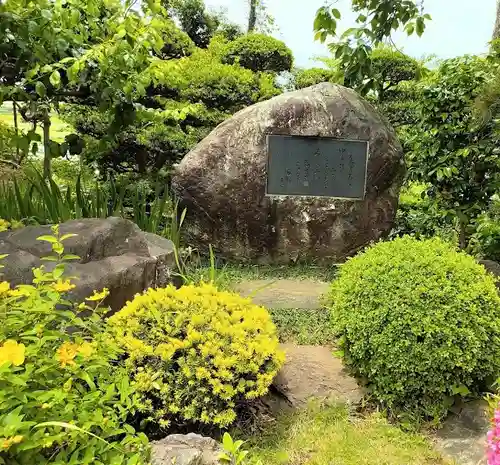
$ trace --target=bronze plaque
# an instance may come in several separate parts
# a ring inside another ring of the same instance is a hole
[[[298,136],[268,135],[267,189],[266,194],[272,196],[314,196],[361,200],[365,197],[368,152],[368,141],[334,139],[336,138]]]

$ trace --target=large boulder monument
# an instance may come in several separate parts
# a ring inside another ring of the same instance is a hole
[[[219,255],[227,258],[258,263],[287,263],[299,260],[326,260],[330,262],[341,262],[368,244],[386,235],[393,225],[404,169],[402,149],[393,130],[373,107],[352,90],[329,82],[283,94],[240,111],[220,125],[185,156],[174,172],[173,187],[182,207],[187,209],[187,232],[190,244],[205,249],[210,243]]]

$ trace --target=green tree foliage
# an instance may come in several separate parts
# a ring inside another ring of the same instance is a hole
[[[430,184],[428,195],[436,200],[447,216],[458,218],[460,227],[460,245],[464,248],[467,244],[468,227],[473,219],[486,209],[500,185],[500,169],[498,120],[494,118],[481,118],[477,116],[476,101],[494,80],[494,66],[488,59],[468,56],[444,61],[432,77],[422,83],[418,103],[419,122],[414,129],[413,148],[408,157],[411,179]]]
[[[162,46],[160,57],[164,59],[179,58],[190,56],[195,50],[195,44],[188,34],[178,28],[173,21],[167,21],[163,30],[165,41],[163,48]]]
[[[419,120],[417,104],[420,97],[418,83],[422,77],[427,75],[428,71],[423,64],[399,51],[384,45],[380,45],[373,50],[370,57],[372,65],[372,72],[375,82],[374,87],[367,97],[386,118],[395,129],[406,153],[412,149],[412,128]]]
[[[330,36],[335,40],[328,45],[338,62],[344,77],[344,83],[349,87],[355,88],[364,94],[378,87],[378,82],[374,76],[374,69],[371,56],[373,48],[383,42],[383,40],[391,36],[392,32],[400,28],[404,28],[409,36],[415,32],[420,36],[424,32],[426,20],[431,20],[430,16],[423,11],[423,0],[352,0],[352,10],[358,14],[356,21],[357,25],[338,35],[338,21],[341,17],[341,12],[336,8],[329,6],[320,7],[316,15],[314,26],[317,41],[325,42]]]
[[[243,33],[239,26],[228,21],[223,14],[208,11],[203,0],[162,0],[170,16],[178,21],[182,30],[188,35],[196,46],[200,48],[207,48],[211,40],[217,33],[221,34],[230,40],[234,40]]]
[[[309,69],[299,69],[294,72],[293,80],[293,84],[296,89],[302,89],[317,84],[324,82],[338,82],[338,75],[333,71],[327,69],[321,68],[311,68]]]
[[[381,242],[341,266],[339,277],[333,282],[330,295],[333,323],[338,334],[345,361],[354,372],[365,380],[373,397],[403,421],[425,418],[439,421],[453,404],[454,398],[480,392],[489,378],[497,376],[500,369],[500,301],[493,277],[470,256],[455,251],[454,247],[438,239],[419,241],[408,236],[389,242]]]
[[[271,72],[278,73],[291,70],[293,63],[293,56],[291,51],[284,42],[267,35],[253,33],[241,37],[228,45],[227,51],[222,60],[226,63],[238,63],[242,66],[255,72]]]
[[[197,47],[206,48],[209,44],[211,39],[219,27],[222,19],[217,15],[207,11],[203,0],[167,0],[168,8],[171,15],[175,17],[179,21],[183,31],[188,35]]]
[[[3,60],[1,70],[2,81],[1,94],[2,100],[11,100],[19,104],[19,110],[24,119],[35,124],[42,123],[45,157],[44,174],[50,176],[50,161],[52,157],[64,155],[69,146],[58,144],[50,139],[50,113],[61,102],[78,99],[108,108],[116,108],[115,114],[121,116],[131,107],[131,103],[145,94],[152,78],[149,69],[157,59],[151,52],[160,54],[164,43],[163,31],[168,29],[163,11],[155,1],[145,2],[142,14],[132,9],[133,2],[127,1],[124,5],[118,0],[93,0],[83,3],[79,0],[68,0],[64,2],[54,2],[50,0],[32,1],[7,0],[0,5],[0,39]]]
[[[153,81],[147,90],[147,95],[141,98],[134,108],[135,119],[113,131],[113,124],[116,119],[112,110],[102,111],[90,111],[85,107],[74,107],[64,110],[65,117],[77,130],[88,148],[84,151],[84,159],[100,168],[103,174],[134,172],[146,178],[159,172],[166,174],[172,165],[183,157],[191,147],[204,137],[218,124],[233,113],[248,105],[271,97],[279,93],[273,73],[256,73],[237,64],[225,64],[221,60],[231,42],[217,33],[206,50],[195,46],[191,55],[180,59],[157,60],[149,71]],[[162,50],[170,46],[166,41]]]
[[[416,60],[388,46],[378,46],[372,52],[370,56],[372,67],[372,75],[375,82],[373,89],[376,93],[378,102],[382,102],[386,97],[388,90],[395,87],[400,83],[406,81],[416,81],[424,71],[423,66]]]

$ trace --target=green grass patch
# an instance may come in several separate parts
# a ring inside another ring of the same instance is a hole
[[[277,265],[255,265],[227,263],[217,258],[217,285],[222,288],[229,289],[236,283],[246,280],[273,279],[308,279],[317,281],[330,282],[334,279],[338,269],[337,265],[328,266],[307,264]],[[207,276],[211,273],[206,260],[202,263],[195,263],[190,266],[188,272],[193,281]]]
[[[269,309],[273,321],[277,328],[278,336],[281,342],[292,342],[301,345],[326,345],[334,343],[335,340],[331,326],[330,319],[330,315],[328,309]]]
[[[377,413],[364,418],[352,418],[345,406],[329,406],[311,405],[307,410],[283,416],[273,427],[249,439],[246,447],[251,450],[251,456],[266,465],[439,465],[451,464],[442,458],[440,454],[433,449],[431,442],[421,435],[405,432],[390,424]]]

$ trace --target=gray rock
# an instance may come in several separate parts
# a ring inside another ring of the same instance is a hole
[[[69,262],[66,266],[66,276],[75,276],[74,283],[76,287],[68,296],[79,302],[96,290],[100,290],[106,287],[111,291],[106,303],[115,311],[119,309],[136,294],[150,287],[163,286],[172,281],[171,272],[175,266],[173,244],[167,239],[148,233],[144,233],[132,222],[125,219],[112,217],[107,219],[86,219],[69,221],[60,225],[61,234],[73,233],[78,235],[64,241],[65,253],[78,255],[81,260]],[[4,268],[0,270],[3,279],[14,285],[31,283],[33,278],[32,269],[44,264],[48,270],[54,265],[50,262],[42,262],[41,258],[51,255],[51,244],[36,239],[40,236],[52,234],[49,226],[29,226],[15,231],[0,233],[0,254],[9,254],[2,262]]]
[[[218,443],[212,439],[191,433],[186,435],[176,434],[168,436],[161,440],[152,442],[152,465],[219,465],[219,456],[222,450]]]
[[[202,249],[212,243],[218,254],[229,258],[262,263],[286,263],[302,259],[325,259],[331,262],[341,262],[371,242],[385,236],[391,229],[397,207],[398,196],[404,173],[402,150],[393,130],[386,124],[373,107],[351,90],[338,85],[324,83],[312,87],[284,94],[249,107],[237,113],[220,125],[184,157],[173,175],[173,187],[183,206],[187,208],[187,232],[193,245]],[[366,196],[364,201],[335,200],[326,198],[298,197],[278,197],[273,201],[265,195],[267,151],[266,136],[271,134],[281,135],[324,136],[369,141],[370,148],[368,164]]]
[[[273,382],[271,392],[263,400],[275,414],[288,407],[299,408],[306,406],[308,401],[313,398],[325,400],[331,400],[342,403],[355,404],[361,401],[363,397],[363,392],[354,378],[347,373],[340,359],[334,357],[330,347],[305,345],[283,344],[282,346],[286,355],[285,363]]]
[[[487,434],[489,427],[489,420],[487,410],[487,403],[484,401],[474,401],[466,403],[456,413],[451,413],[444,423],[442,428],[437,432],[436,443],[438,449],[446,456],[454,460],[457,465],[486,465],[486,446]]]

